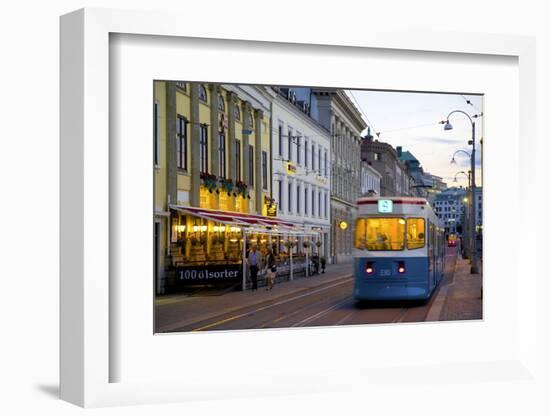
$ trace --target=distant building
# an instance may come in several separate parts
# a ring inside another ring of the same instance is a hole
[[[446,233],[463,234],[465,230],[465,222],[467,218],[467,212],[468,201],[467,203],[468,193],[465,189],[452,187],[444,190],[435,195],[433,205],[436,215],[443,220]]]
[[[361,144],[361,160],[368,163],[381,174],[380,196],[410,196],[412,178],[407,172],[406,164],[400,160],[397,151],[388,143],[382,142],[375,140],[369,134],[363,138]]]
[[[367,162],[362,160],[361,165],[361,196],[371,196],[380,195],[380,186],[382,175]]]

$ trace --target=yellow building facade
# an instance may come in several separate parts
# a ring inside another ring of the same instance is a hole
[[[230,85],[164,81],[154,81],[154,141],[155,277],[157,294],[164,293],[169,269],[175,265],[186,263],[236,261],[240,259],[239,249],[240,231],[235,227],[214,223],[192,215],[184,215],[174,207],[196,207],[230,213],[245,213],[266,215],[271,202],[271,126],[269,97],[262,88]]]

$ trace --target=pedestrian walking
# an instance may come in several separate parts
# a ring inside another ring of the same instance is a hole
[[[250,250],[248,256],[248,261],[252,283],[252,290],[257,290],[258,288],[257,281],[258,269],[261,259],[260,254],[257,250],[255,245],[253,245]]]
[[[274,282],[276,273],[275,259],[272,250],[268,248],[268,251],[265,257],[265,261],[266,269],[265,267],[266,283],[266,290],[272,290]]]

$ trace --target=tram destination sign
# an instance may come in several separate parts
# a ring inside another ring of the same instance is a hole
[[[186,267],[178,267],[177,272],[178,280],[183,284],[188,283],[192,284],[203,283],[208,283],[210,284],[218,282],[223,283],[240,281],[242,276],[242,270],[239,264],[233,265],[210,265]]]
[[[393,211],[393,201],[391,200],[384,200],[380,199],[382,200],[378,200],[378,212],[381,213],[392,213]]]

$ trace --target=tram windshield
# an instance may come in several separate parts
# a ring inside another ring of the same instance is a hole
[[[405,245],[405,219],[401,218],[359,218],[356,224],[356,248],[366,248],[369,250],[403,250]]]
[[[425,243],[425,220],[422,218],[410,218],[405,220],[404,218],[359,218],[356,223],[355,247],[359,249],[366,249],[372,251],[397,251],[404,250],[405,246],[409,249],[415,249],[424,247]]]

